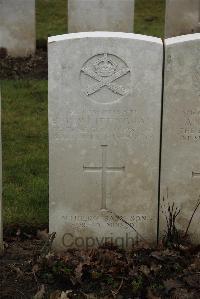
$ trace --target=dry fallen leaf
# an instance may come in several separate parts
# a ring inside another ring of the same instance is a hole
[[[60,298],[58,299],[69,299],[68,294],[72,292],[73,291],[69,290],[65,292],[62,292]]]
[[[147,298],[148,299],[161,299],[161,297],[158,297],[154,295],[151,289],[148,289]]]
[[[38,230],[37,233],[37,238],[41,239],[39,240],[48,241],[49,239],[49,235],[47,229],[43,229],[45,230]]]
[[[68,294],[72,292],[72,290],[68,290],[64,292],[64,291],[57,290],[55,291],[52,293],[51,292],[50,299],[70,299],[68,296]]]
[[[50,299],[58,299],[60,297],[61,293],[61,291],[59,290],[57,290],[53,292],[50,294]]]
[[[182,287],[182,283],[179,282],[179,281],[171,279],[167,279],[169,280],[164,281],[164,285],[167,293],[171,291],[173,289],[181,288]]]
[[[157,260],[160,261],[164,261],[164,257],[163,259],[161,252],[157,251],[155,251],[151,253],[150,256],[151,256]]]
[[[38,264],[35,264],[32,269],[32,272],[37,273],[39,269],[39,268]]]
[[[200,272],[200,258],[198,257],[196,257],[193,262],[188,268],[190,271],[196,271]]]
[[[83,274],[82,269],[83,271],[83,263],[79,263],[74,272],[75,272],[75,276],[78,282],[79,281],[80,283],[81,279],[81,278]]]
[[[19,267],[15,267],[14,265],[11,265],[11,268],[16,271],[17,275],[17,279],[19,277],[23,277],[23,273]]]
[[[41,285],[40,289],[39,290],[34,297],[34,299],[43,299],[45,294],[45,289],[44,285]]]
[[[160,265],[157,265],[153,263],[152,262],[150,269],[152,271],[156,273],[157,272],[162,268],[162,265],[158,264]]]
[[[150,271],[149,267],[145,265],[141,265],[139,268],[140,271],[147,276],[150,274]]]
[[[109,296],[102,296],[104,297],[100,296],[97,296],[97,295],[93,293],[88,293],[90,294],[83,293],[86,299],[110,299],[114,297],[112,296],[113,297]],[[119,296],[116,298],[118,299],[121,297]]]
[[[172,294],[171,298],[176,299],[190,299],[199,298],[199,295],[192,293],[194,292],[190,292],[186,289],[183,288],[179,289],[174,290],[173,294]]]
[[[184,281],[191,287],[195,288],[199,288],[200,284],[200,273],[196,273],[189,275],[185,277],[184,276]]]

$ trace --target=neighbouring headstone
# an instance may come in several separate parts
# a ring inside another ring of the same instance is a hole
[[[134,20],[134,0],[72,0],[68,0],[68,33],[75,32],[103,31],[131,32],[133,32]]]
[[[54,244],[57,249],[65,249],[69,246],[94,246],[111,240],[124,246],[132,243],[132,239],[143,238],[148,241],[155,241],[157,228],[158,198],[159,148],[163,50],[162,41],[157,38],[125,33],[99,32],[92,33],[77,33],[49,38],[49,141],[50,151],[49,155],[50,169],[50,231],[58,233]]]
[[[165,37],[173,37],[181,35],[184,35],[197,32],[200,32],[200,0],[167,0],[166,3],[166,8],[165,29]]]
[[[174,208],[180,209],[180,213],[177,219],[177,227],[185,232],[196,206],[200,196],[200,101],[200,34],[196,33],[191,35],[182,36],[168,39],[165,41],[166,55],[165,82],[163,116],[163,130],[161,180],[161,232],[166,226],[166,220],[165,218],[168,214],[168,204],[172,207],[174,202]],[[189,231],[193,240],[199,243],[200,239],[200,206],[195,212]]]
[[[0,51],[2,49],[12,56],[27,56],[34,53],[36,45],[35,26],[35,0],[0,0]]]

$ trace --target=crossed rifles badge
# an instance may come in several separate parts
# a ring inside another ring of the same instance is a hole
[[[113,82],[122,77],[130,72],[130,69],[124,64],[124,66],[117,64],[112,58],[108,57],[108,54],[102,54],[102,56],[95,61],[86,66],[84,66],[81,70],[83,73],[96,81],[97,82],[87,87],[84,91],[84,93],[88,96],[89,96],[95,93],[100,90],[104,87],[106,87],[114,93],[123,96],[128,94],[129,90],[121,85],[115,82]]]

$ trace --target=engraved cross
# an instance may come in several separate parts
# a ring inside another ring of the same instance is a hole
[[[107,189],[107,174],[109,173],[116,172],[120,172],[125,170],[125,166],[118,167],[112,166],[114,167],[107,166],[107,145],[101,145],[102,151],[102,162],[101,166],[94,167],[90,166],[87,166],[83,165],[83,170],[86,172],[101,172],[101,185],[102,193],[101,200],[102,198],[101,205],[101,209],[106,209],[106,205]]]
[[[192,177],[200,177],[200,172],[192,172]]]

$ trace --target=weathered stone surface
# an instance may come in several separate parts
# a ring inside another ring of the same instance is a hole
[[[68,33],[75,32],[103,31],[133,32],[134,18],[134,0],[78,0],[68,0]]]
[[[198,32],[200,32],[200,0],[166,0],[166,8],[165,29],[165,37],[171,37],[188,34]]]
[[[178,227],[185,231],[191,217],[200,194],[200,100],[200,33],[190,35],[172,38],[166,40],[166,58],[165,81],[164,103],[163,130],[162,160],[161,183],[161,198],[165,198],[164,203],[161,199],[161,231],[165,226],[165,216],[162,212],[167,212],[167,206],[169,202],[172,206],[173,201],[176,207],[180,208],[181,212],[177,219]],[[200,209],[198,209],[194,217],[190,228],[190,232],[194,241],[200,241]]]
[[[50,231],[58,234],[54,245],[59,249],[65,249],[68,245],[72,246],[96,245],[112,238],[114,242],[124,242],[125,247],[129,237],[136,238],[135,228],[139,235],[149,241],[154,241],[156,237],[158,194],[159,145],[163,48],[161,40],[156,38],[125,33],[96,32],[94,33],[78,33],[49,38],[49,137],[50,151],[49,155],[50,169]],[[123,220],[117,219],[116,215],[122,216]],[[124,220],[131,224],[134,228],[126,224]]]
[[[5,48],[8,54],[12,56],[27,56],[34,53],[35,51],[36,38],[35,35],[35,0],[0,0],[0,48]]]

